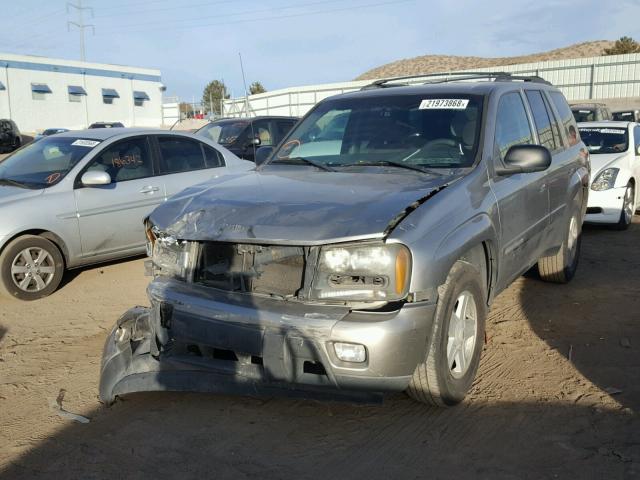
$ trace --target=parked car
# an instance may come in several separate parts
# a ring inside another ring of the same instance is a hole
[[[610,120],[612,119],[612,115],[609,109],[605,104],[599,103],[586,103],[584,104],[572,104],[571,107],[576,122],[588,122]]]
[[[215,143],[192,135],[175,132],[111,128],[68,132],[50,136],[24,147],[0,162],[0,288],[13,297],[24,300],[34,300],[48,295],[56,290],[63,276],[64,270],[144,253],[145,249],[145,234],[140,222],[153,208],[186,187],[219,176],[229,170],[247,170],[246,163]]]
[[[35,135],[34,140],[32,141],[37,141],[48,136],[53,135],[60,133],[68,132],[69,130],[70,129],[62,128],[50,128],[44,130],[39,134]]]
[[[582,225],[589,192],[589,161],[568,104],[560,91],[537,77],[488,76],[495,81],[470,81],[486,75],[462,77],[467,81],[407,86],[378,81],[363,91],[334,96],[319,102],[276,148],[264,146],[258,153],[259,168],[241,175],[227,176],[186,190],[153,211],[146,223],[153,276],[148,291],[151,308],[134,308],[118,320],[103,353],[100,396],[108,404],[118,395],[141,390],[222,391],[332,395],[342,398],[379,399],[382,392],[405,390],[414,400],[444,406],[460,403],[473,382],[485,340],[485,319],[492,300],[522,274],[537,265],[542,280],[560,283],[571,281],[578,265]]]
[[[239,157],[254,162],[256,149],[260,146],[275,146],[282,140],[299,119],[295,117],[269,116],[258,116],[260,117],[248,118],[218,119],[205,125],[196,131],[196,135],[212,140],[222,145]]]
[[[584,123],[578,124],[580,135],[591,154],[591,171],[589,200],[585,222],[610,224],[621,230],[627,229],[631,223],[633,215],[640,205],[640,200],[637,186],[640,179],[640,125],[632,122],[604,122],[600,123]]]
[[[612,113],[612,119],[618,121],[623,121],[640,123],[640,110],[634,109],[624,110],[616,111]]]
[[[88,126],[89,129],[106,128],[124,128],[124,125],[120,122],[95,122]]]
[[[11,151],[20,147],[22,143],[22,138],[19,130],[15,122],[10,119],[0,119],[0,151]]]

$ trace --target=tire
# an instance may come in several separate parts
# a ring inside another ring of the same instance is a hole
[[[614,224],[613,227],[614,229],[622,231],[628,229],[632,222],[633,216],[635,212],[635,207],[634,203],[635,199],[635,191],[633,183],[629,183],[626,188],[619,220],[618,223]]]
[[[7,245],[0,256],[0,286],[2,291],[9,296],[18,299],[28,301],[39,299],[48,296],[58,288],[64,273],[64,259],[58,248],[50,241],[42,237],[33,235],[24,235],[14,240]]]
[[[458,261],[451,270],[444,285],[439,290],[439,297],[432,332],[428,342],[425,361],[417,366],[406,392],[413,399],[422,403],[443,407],[452,406],[462,401],[471,386],[476,374],[484,341],[484,332],[487,313],[486,297],[480,271],[474,266],[466,262]],[[465,329],[455,329],[454,313],[456,318],[465,318]],[[473,310],[464,309],[464,301],[465,297],[469,305],[473,304]],[[475,313],[475,331],[469,326]],[[462,348],[454,351],[456,342]],[[464,361],[458,362],[459,357]]]
[[[581,246],[581,227],[579,215],[576,211],[570,218],[567,230],[565,234],[563,243],[556,254],[539,259],[538,264],[538,271],[541,279],[546,282],[557,283],[561,284],[568,283],[575,275],[579,261]]]

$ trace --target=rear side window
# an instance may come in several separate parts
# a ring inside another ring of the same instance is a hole
[[[275,123],[275,144],[279,144],[291,129],[294,126],[295,122],[290,120],[277,120],[273,123]]]
[[[525,91],[530,105],[541,146],[542,145],[552,151],[556,150],[557,146],[552,129],[550,115],[545,105],[542,95],[540,91]]]
[[[579,136],[576,123],[573,115],[564,96],[559,92],[551,92],[550,95],[553,103],[560,117],[560,119],[570,146],[576,145],[579,141]]]
[[[166,174],[186,172],[205,168],[205,160],[200,142],[189,139],[169,137],[159,137],[158,142],[162,157],[161,168],[161,174]]]
[[[637,150],[639,146],[640,148],[640,126],[636,126],[634,129],[634,140],[636,151],[636,155],[638,155],[638,151]]]
[[[206,145],[202,145],[205,154],[206,168],[215,168],[219,167],[224,166],[224,160],[222,154],[218,151]]]
[[[495,141],[496,148],[499,150],[500,158],[503,160],[507,152],[513,145],[529,144],[533,144],[533,137],[523,101],[519,93],[515,92],[503,95],[501,98],[498,107],[496,126]]]

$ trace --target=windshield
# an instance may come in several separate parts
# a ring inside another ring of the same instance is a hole
[[[196,132],[196,135],[202,136],[222,145],[227,145],[233,143],[245,129],[249,123],[245,121],[233,121],[229,122],[215,122],[204,126]]]
[[[596,120],[596,111],[587,109],[581,109],[572,111],[576,122],[587,122]]]
[[[458,168],[471,166],[475,158],[479,136],[482,100],[482,96],[458,95],[390,95],[355,98],[339,98],[321,103],[293,130],[284,143],[271,157],[271,163],[292,162],[302,160],[327,167],[342,167],[363,165],[398,166],[414,167],[414,171],[423,168]]]
[[[0,184],[10,184],[34,189],[45,188],[59,183],[80,160],[101,142],[96,140],[82,139],[74,137],[64,137],[50,136],[22,148],[0,162]]]
[[[590,153],[595,154],[606,154],[622,152],[628,150],[628,134],[627,130],[623,128],[597,127],[590,127],[588,128],[579,128],[580,135],[587,147]]]

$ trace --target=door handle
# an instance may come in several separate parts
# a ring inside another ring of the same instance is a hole
[[[151,194],[155,192],[159,191],[159,187],[155,186],[144,186],[140,191],[140,193],[147,194]]]

